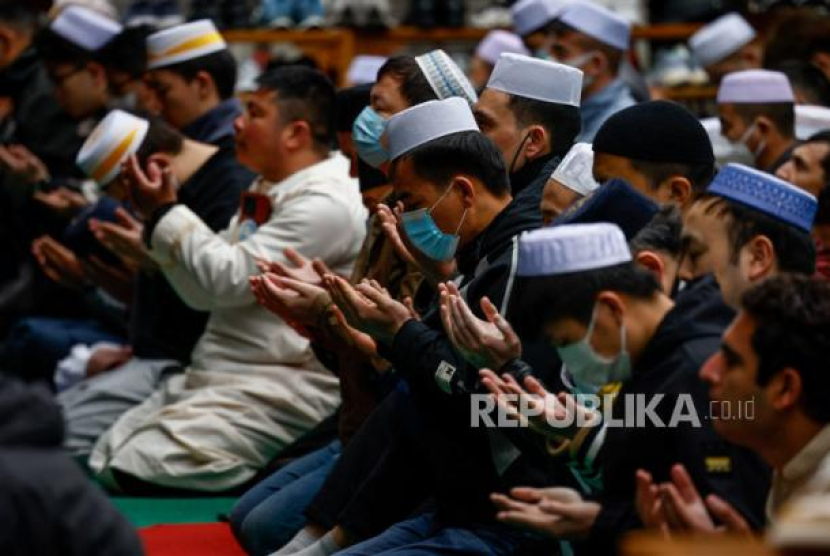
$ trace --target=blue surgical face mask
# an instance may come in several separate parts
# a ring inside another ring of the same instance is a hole
[[[457,234],[463,224],[467,211],[465,210],[455,234],[447,234],[440,230],[432,218],[431,213],[434,209],[446,196],[450,190],[449,187],[430,209],[421,209],[401,214],[402,225],[410,243],[417,249],[432,260],[444,262],[450,261],[455,255],[460,238]]]
[[[614,357],[606,357],[597,353],[590,342],[594,329],[596,317],[596,305],[585,337],[580,341],[557,349],[560,358],[571,376],[576,393],[587,394],[596,394],[605,385],[612,382],[628,381],[631,376],[631,359],[626,347],[626,330],[623,324],[620,328],[620,353]]]
[[[380,139],[386,128],[387,120],[380,115],[368,105],[358,116],[353,125],[353,140],[359,157],[374,168],[378,168],[385,162],[389,160],[388,154],[381,144]]]
[[[544,48],[537,48],[533,53],[533,57],[539,59],[548,61],[552,60],[552,57],[548,50]]]

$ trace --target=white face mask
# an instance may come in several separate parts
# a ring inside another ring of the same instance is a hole
[[[590,51],[583,54],[564,60],[560,60],[552,56],[553,61],[584,71],[583,66],[588,63],[596,51]],[[583,73],[582,89],[584,89],[590,86],[594,81],[594,76],[590,76]]]
[[[760,154],[766,148],[766,141],[761,141],[757,147],[753,150],[748,147],[747,141],[757,127],[757,123],[753,121],[737,140],[729,140],[733,148],[733,153],[730,157],[730,161],[743,163],[750,166],[754,166],[757,158]]]

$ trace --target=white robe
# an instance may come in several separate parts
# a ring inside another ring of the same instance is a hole
[[[274,208],[269,219],[247,237],[239,237],[244,228],[236,216],[222,233],[215,234],[185,206],[178,205],[162,218],[153,232],[151,255],[160,265],[167,279],[188,306],[212,312],[205,331],[193,350],[191,364],[184,374],[171,378],[145,402],[127,412],[98,440],[90,458],[90,466],[104,481],[111,480],[110,470],[117,469],[156,485],[210,491],[226,490],[247,481],[279,451],[333,412],[339,402],[338,380],[315,358],[307,340],[255,302],[247,279],[258,272],[255,259],[284,260],[283,250],[289,246],[308,258],[321,258],[334,271],[348,276],[365,235],[366,214],[356,182],[348,178],[348,161],[338,154],[274,184],[258,181],[250,189],[268,194]]]

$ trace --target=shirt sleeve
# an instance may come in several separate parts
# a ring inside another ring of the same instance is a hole
[[[179,205],[170,210],[158,223],[151,238],[151,255],[160,265],[168,281],[187,304],[196,309],[207,310],[244,306],[255,302],[247,279],[258,272],[256,259],[284,261],[284,250],[291,247],[308,258],[319,257],[331,265],[347,258],[355,239],[348,221],[348,210],[336,200],[325,195],[309,194],[284,203],[253,235],[238,243],[231,236],[237,220],[232,220],[229,228],[219,234],[215,233],[187,207]]]

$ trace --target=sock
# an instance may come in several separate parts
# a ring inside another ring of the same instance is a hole
[[[332,532],[328,532],[316,542],[292,556],[332,556],[342,548],[333,540]]]
[[[271,554],[271,556],[285,556],[292,555],[314,544],[318,541],[318,538],[316,537],[304,528],[303,528],[281,549]]]

